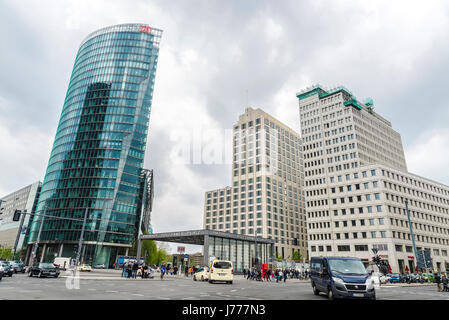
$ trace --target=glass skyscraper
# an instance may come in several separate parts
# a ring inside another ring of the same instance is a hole
[[[39,255],[46,261],[51,261],[56,256],[73,257],[80,237],[85,211],[88,210],[81,260],[86,263],[112,265],[117,254],[123,254],[138,233],[140,216],[139,199],[143,166],[160,42],[162,31],[143,24],[122,24],[101,29],[91,34],[82,42],[76,58],[37,207],[37,211],[53,217],[35,217],[30,231],[28,257],[31,251],[31,246],[37,239],[42,220],[42,229],[39,241]],[[81,220],[65,220],[60,218],[73,218]]]

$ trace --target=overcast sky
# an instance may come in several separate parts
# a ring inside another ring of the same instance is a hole
[[[155,172],[155,198],[152,222],[156,232],[202,229],[204,192],[231,184],[231,165],[181,164],[173,158],[179,144],[179,135],[199,130],[204,133],[204,143],[223,143],[224,130],[231,128],[247,105],[261,109],[299,131],[299,116],[296,92],[316,83],[329,87],[343,85],[361,100],[367,97],[373,97],[376,111],[389,120],[402,137],[409,171],[445,184],[449,184],[449,37],[449,1],[439,1],[304,1],[222,0],[186,1],[115,0],[31,1],[0,0],[0,197],[38,180],[43,180],[79,43],[90,33],[105,26],[123,23],[146,23],[163,30],[154,94],[145,164]]]

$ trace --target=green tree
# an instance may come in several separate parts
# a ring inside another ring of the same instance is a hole
[[[12,247],[8,247],[10,248],[4,248],[0,249],[0,257],[1,259],[10,260],[13,258],[13,251]]]
[[[162,243],[157,244],[155,240],[142,240],[141,257],[145,259],[145,263],[151,265],[157,265],[164,264],[171,261],[170,256],[167,251],[168,251],[168,247]],[[135,239],[132,246],[128,252],[129,256],[137,256],[137,239]],[[148,231],[143,234],[148,235]]]
[[[276,258],[275,258],[277,262],[282,262],[284,259],[282,255],[276,255]]]
[[[297,262],[301,261],[303,257],[301,253],[300,254],[299,250],[297,250],[293,252],[292,257],[292,261],[293,259],[296,263]]]

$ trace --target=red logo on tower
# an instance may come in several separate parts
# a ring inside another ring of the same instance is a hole
[[[151,33],[151,28],[148,26],[142,25],[139,27],[139,31],[145,33]]]

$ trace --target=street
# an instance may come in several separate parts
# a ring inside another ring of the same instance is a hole
[[[323,293],[319,296],[313,295],[309,282],[289,279],[284,283],[251,281],[237,275],[232,285],[219,283],[211,284],[205,282],[193,281],[192,277],[178,276],[168,276],[161,280],[157,276],[151,280],[136,279],[136,280],[120,278],[120,273],[116,271],[102,270],[96,270],[91,273],[80,273],[79,290],[63,272],[59,278],[39,278],[35,277],[29,278],[27,274],[15,274],[12,278],[4,277],[0,282],[0,300],[30,299],[35,300],[96,300],[212,300],[319,300],[326,301],[327,297]],[[406,286],[394,285],[384,285],[377,291],[377,300],[449,300],[449,292],[438,293],[435,285]]]

